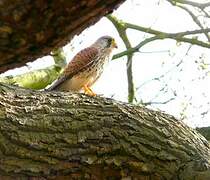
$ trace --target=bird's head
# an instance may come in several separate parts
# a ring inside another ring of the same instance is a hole
[[[95,47],[95,45],[101,48],[102,49],[108,49],[113,50],[111,49],[117,48],[117,43],[116,45],[115,39],[110,36],[103,36],[101,37],[97,40],[96,41],[94,44]]]

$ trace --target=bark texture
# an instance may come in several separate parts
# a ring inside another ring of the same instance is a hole
[[[74,0],[58,0],[54,1],[48,0],[1,0],[0,3],[0,73],[1,73],[9,69],[23,65],[27,62],[34,60],[39,57],[49,54],[53,49],[51,48],[57,48],[66,44],[76,34],[78,34],[87,27],[96,22],[103,16],[109,13],[125,0]]]
[[[129,105],[112,100],[100,97],[90,97],[83,94],[76,94],[60,92],[43,92],[21,89],[2,84],[0,84],[0,179],[6,179],[30,177],[41,179],[118,179],[126,178],[131,179],[167,179],[206,180],[210,179],[210,150],[208,142],[198,133],[173,117],[164,113],[151,110],[142,107]]]
[[[210,141],[210,127],[201,127],[199,128],[199,127],[195,129],[200,133],[209,141]]]

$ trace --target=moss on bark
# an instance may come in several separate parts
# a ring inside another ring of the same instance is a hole
[[[198,133],[173,117],[164,113],[150,110],[139,106],[133,106],[108,99],[100,97],[90,97],[83,94],[76,94],[60,92],[40,92],[29,90],[24,90],[19,88],[1,84],[0,91],[0,174],[6,176],[46,178],[62,178],[91,179],[126,178],[149,179],[189,179],[210,178],[209,160],[210,154],[210,150],[208,142]]]

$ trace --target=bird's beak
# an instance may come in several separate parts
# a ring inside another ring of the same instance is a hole
[[[114,39],[112,41],[112,45],[114,48],[118,48],[118,47]]]

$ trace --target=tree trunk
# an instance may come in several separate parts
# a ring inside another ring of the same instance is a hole
[[[84,29],[98,21],[101,17],[109,13],[121,3],[126,0],[84,0],[78,1],[74,0],[57,0],[53,1],[49,0],[1,0],[0,3],[0,73],[1,73],[9,69],[23,65],[27,62],[31,61],[48,54],[55,48],[61,47],[71,40],[71,39],[75,34],[79,34]]]
[[[0,91],[0,179],[8,179],[30,177],[41,179],[49,178],[54,179],[120,179],[124,178],[133,179],[199,179],[206,180],[210,179],[210,150],[208,142],[198,133],[173,117],[169,115],[142,107],[125,104],[110,99],[99,97],[92,97],[82,94],[75,94],[64,92],[42,92],[22,89],[1,84]]]

